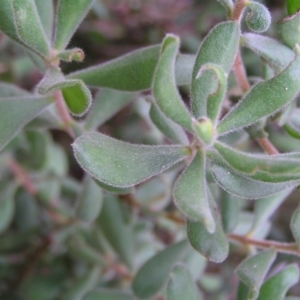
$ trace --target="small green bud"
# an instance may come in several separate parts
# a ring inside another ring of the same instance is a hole
[[[201,143],[206,146],[211,146],[213,143],[215,139],[215,129],[213,124],[211,120],[205,117],[203,117],[198,120],[194,119],[192,121],[192,127],[194,131],[194,132]]]

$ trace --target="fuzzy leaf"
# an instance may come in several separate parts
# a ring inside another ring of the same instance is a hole
[[[70,111],[73,115],[80,116],[84,115],[89,109],[92,101],[91,93],[82,80],[74,79],[65,79],[63,75],[60,70],[54,67],[50,67],[47,71],[43,79],[39,83],[37,87],[39,92],[44,95],[53,91],[57,90],[61,90],[62,94],[67,105]]]
[[[115,187],[108,185],[104,184],[104,183],[94,179],[97,184],[104,190],[112,194],[123,195],[134,193],[135,189],[134,187],[127,187],[125,188]]]
[[[169,274],[174,264],[183,260],[189,253],[191,249],[187,241],[182,241],[171,246],[160,252],[151,258],[140,268],[133,281],[132,288],[136,296],[140,299],[145,299],[150,297],[156,294],[162,287],[166,281]]]
[[[152,121],[161,132],[172,141],[179,144],[188,145],[189,141],[186,134],[182,128],[182,127],[177,124],[170,119],[166,117],[162,111],[159,108],[156,103],[152,103],[150,110],[150,117]]]
[[[300,245],[300,206],[298,206],[298,207],[294,212],[292,216],[290,225],[292,233],[297,244],[298,245]]]
[[[63,295],[63,299],[66,300],[82,300],[83,296],[92,288],[95,286],[98,280],[100,274],[99,270],[99,266],[96,266],[89,270],[88,273],[84,276],[74,281],[65,294]]]
[[[82,79],[87,85],[97,87],[105,87],[119,90],[130,91],[137,91],[150,89],[153,80],[153,76],[159,57],[160,49],[160,45],[158,45],[142,48],[102,64],[85,69],[69,74],[66,78],[75,78]],[[191,71],[190,67],[194,62],[194,56],[190,55],[179,55],[176,65],[176,76],[178,85],[189,84],[191,77]]]
[[[103,193],[101,188],[95,182],[91,177],[87,176],[83,184],[81,192],[79,195],[77,200],[76,215],[80,220],[87,223],[91,223],[95,221],[99,214],[100,213],[103,201]]]
[[[259,171],[269,172],[273,174],[282,174],[286,173],[291,174],[299,174],[300,170],[300,154],[298,159],[282,154],[277,155],[255,154],[251,154],[237,150],[217,141],[214,145],[221,155],[227,162],[231,167],[241,172],[250,174],[254,174]]]
[[[4,82],[0,82],[0,92],[1,98],[16,97],[18,97],[27,96],[31,94],[27,91],[22,89],[15,85],[8,83]]]
[[[250,232],[252,234],[258,231],[265,226],[266,223],[276,210],[288,196],[292,191],[294,189],[288,189],[275,195],[260,199],[256,201],[254,209],[254,218]]]
[[[127,187],[135,185],[145,180],[166,170],[189,155],[189,148],[182,146],[152,146],[136,145],[114,139],[105,135],[98,133],[85,133],[74,142],[72,146],[77,160],[83,169],[98,180],[112,186],[121,187]]]
[[[134,99],[134,93],[121,92],[114,90],[106,89],[102,89],[97,95],[88,114],[85,123],[85,129],[89,131],[95,130],[102,125],[113,116],[117,113]]]
[[[115,196],[110,195],[106,195],[104,199],[102,210],[100,215],[98,219],[98,223],[106,238],[115,250],[119,255],[126,263],[131,269],[133,265],[134,253],[134,239],[132,226],[124,220],[124,213],[120,204],[118,200]]]
[[[265,277],[276,257],[276,251],[273,249],[268,249],[270,250],[263,251],[250,257],[246,259],[237,267],[236,272],[240,279],[250,288],[247,299],[249,300],[253,300],[258,297],[260,288]]]
[[[48,1],[35,0],[35,3],[41,23],[41,24],[46,35],[48,40],[51,41],[52,39],[52,30],[54,18],[54,7],[53,2],[52,0]]]
[[[183,172],[176,182],[173,191],[175,203],[180,210],[185,214],[188,219],[193,221],[202,223],[205,227],[208,232],[213,233],[215,230],[216,225],[211,211],[206,188],[206,172],[205,170],[206,166],[205,153],[199,150],[196,154],[192,162]]]
[[[226,12],[230,15],[233,10],[234,5],[232,0],[216,0],[228,11]]]
[[[300,139],[300,109],[298,108],[294,108],[293,111],[292,115],[289,117],[288,121],[284,126],[285,131],[291,136],[294,138],[299,139]]]
[[[68,62],[76,61],[80,62],[84,60],[85,55],[82,49],[78,48],[72,48],[74,49],[69,49],[62,51],[57,54],[57,57],[62,60]]]
[[[265,117],[272,115],[294,99],[300,91],[300,55],[297,55],[296,57],[285,70],[278,75],[268,80],[256,84],[245,96],[223,119],[217,127],[219,134],[224,134],[250,125]]]
[[[187,235],[190,243],[193,248],[204,256],[210,261],[217,263],[221,263],[227,258],[229,251],[229,244],[226,236],[223,230],[222,226],[221,221],[216,211],[216,208],[213,207],[214,205],[211,193],[208,191],[210,203],[212,207],[211,209],[214,214],[214,218],[216,226],[214,233],[209,233],[203,224],[199,222],[193,222],[188,220],[187,225]]]
[[[50,46],[41,23],[41,19],[40,19],[36,5],[35,0],[28,0],[25,2],[22,0],[12,0],[12,5],[15,28],[17,34],[20,40],[30,49],[34,50],[36,53],[45,58],[50,58]]]
[[[101,288],[93,291],[91,291],[82,299],[85,300],[129,300],[134,300],[132,295],[128,293],[121,291],[105,289]]]
[[[82,21],[93,4],[94,0],[83,0],[77,1],[75,5],[73,0],[59,0],[57,7],[57,13],[55,34],[54,45],[57,50],[63,50],[68,44],[74,33]]]
[[[299,25],[300,27],[300,11],[297,11],[296,13],[281,20],[277,23],[279,33],[284,43],[292,49],[294,48],[296,44],[300,45]]]
[[[297,11],[300,7],[300,0],[287,0],[287,6],[289,15],[291,15],[297,12]]]
[[[172,269],[172,271],[169,276],[169,281],[167,287],[167,299],[170,300],[180,300],[184,299],[195,300],[199,300],[200,296],[197,287],[193,281],[193,279],[190,273],[184,265],[178,264]]]
[[[280,71],[287,67],[294,58],[295,54],[292,50],[278,41],[269,37],[257,34],[251,33],[244,33],[241,38],[241,45],[250,49],[260,56],[273,68]]]
[[[180,95],[177,89],[175,79],[175,68],[176,58],[178,54],[180,41],[179,42],[179,38],[173,35],[167,35],[164,40],[162,44],[160,57],[155,71],[153,83],[153,94],[156,100],[159,107],[164,114],[172,120],[185,128],[191,131],[191,117],[185,105],[182,100]]]
[[[53,99],[49,97],[31,97],[25,96],[27,97],[7,98],[0,99],[0,128],[3,128],[0,131],[0,151],[6,146],[8,142],[12,140],[15,135],[28,123],[44,109],[51,103],[53,102]]]
[[[219,24],[211,30],[201,45],[196,57],[196,61],[193,70],[191,94],[192,92],[192,110],[195,117],[197,119],[202,116],[206,116],[207,110],[207,98],[218,89],[218,84],[214,79],[215,75],[213,71],[208,71],[202,74],[202,76],[196,80],[199,71],[203,65],[210,63],[218,65],[227,73],[229,73],[232,67],[239,44],[239,26],[237,22],[230,21]]]
[[[231,168],[223,167],[217,164],[212,164],[211,167],[212,174],[217,183],[226,191],[234,195],[242,198],[253,199],[258,199],[273,195],[289,188],[295,186],[300,183],[294,181],[279,183],[275,183],[263,182],[247,177],[235,172]]]
[[[246,4],[251,10],[251,12],[247,14],[246,19],[246,23],[249,29],[255,32],[261,33],[262,32],[266,31],[269,27],[271,23],[271,17],[270,13],[267,8],[263,5],[259,3],[251,1],[250,1]]]
[[[11,223],[13,219],[15,212],[15,200],[14,198],[16,190],[16,184],[10,184],[7,188],[2,190],[0,196],[0,234],[1,234],[7,230]]]
[[[290,287],[291,287],[297,283],[299,279],[299,270],[297,266],[298,265],[290,265],[285,268],[285,269],[273,276],[268,279],[262,286],[260,290],[259,296],[256,300],[282,300],[286,294],[286,293]]]

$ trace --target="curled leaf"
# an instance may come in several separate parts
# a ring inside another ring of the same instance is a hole
[[[247,1],[247,5],[251,10],[251,12],[247,14],[246,19],[246,23],[249,29],[255,32],[261,33],[262,32],[266,31],[269,27],[271,23],[271,17],[270,13],[267,8],[263,5],[259,3],[252,1]]]

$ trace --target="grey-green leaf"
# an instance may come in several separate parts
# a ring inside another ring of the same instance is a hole
[[[185,132],[182,128],[182,127],[177,124],[173,121],[165,116],[165,115],[159,108],[156,103],[152,103],[151,105],[150,112],[150,117],[152,121],[161,132],[172,141],[179,144],[188,145],[189,141],[187,136]]]
[[[187,241],[182,241],[171,246],[160,252],[156,255],[151,258],[141,267],[134,279],[132,287],[135,295],[141,299],[146,299],[156,294],[162,287],[165,283],[167,279],[168,275],[172,268],[175,263],[180,262],[188,255],[191,249]]]
[[[64,76],[59,69],[54,67],[50,67],[47,71],[43,79],[39,83],[37,87],[38,91],[43,95],[51,92],[57,90],[61,90],[62,94],[67,105],[71,113],[77,116],[82,116],[87,112],[90,107],[92,101],[91,94],[89,90],[83,82],[82,80],[72,79],[65,79]]]
[[[7,229],[10,225],[13,219],[15,211],[15,200],[14,198],[16,190],[16,184],[10,184],[7,188],[2,191],[0,195],[0,234],[7,230]]]
[[[184,299],[193,300],[199,300],[200,296],[196,285],[193,281],[193,279],[190,273],[187,268],[187,267],[182,264],[179,264],[175,265],[171,272],[169,276],[169,281],[167,287],[167,299],[170,300],[180,300]]]
[[[38,12],[36,5],[35,0],[28,0],[24,2],[23,0],[11,0],[12,4],[13,12],[15,27],[16,32],[20,40],[30,49],[34,50],[36,53],[45,58],[50,58],[50,46],[43,28]]]
[[[185,214],[188,219],[193,221],[202,223],[205,227],[208,232],[213,233],[215,230],[216,225],[211,210],[208,198],[206,182],[206,160],[204,152],[199,150],[196,154],[192,162],[183,172],[176,182],[174,186],[173,194],[175,203],[180,210]]]
[[[229,251],[229,244],[226,236],[223,230],[220,218],[214,206],[214,201],[210,192],[208,193],[210,201],[214,215],[216,226],[214,233],[208,232],[203,223],[197,222],[187,221],[187,233],[189,241],[193,248],[204,256],[210,261],[217,263],[221,263],[227,258]]]
[[[84,300],[134,300],[132,295],[129,293],[124,292],[122,291],[105,289],[101,288],[101,289],[94,290],[89,292],[83,299]]]
[[[213,176],[217,183],[226,191],[232,194],[242,198],[253,199],[258,199],[273,195],[289,188],[296,186],[300,182],[294,181],[279,183],[275,183],[263,182],[247,177],[235,172],[233,169],[221,166],[217,164],[212,164],[211,169]]]
[[[191,117],[185,105],[182,100],[180,95],[177,89],[175,78],[175,68],[176,58],[178,54],[180,42],[178,37],[173,35],[167,35],[164,40],[161,47],[161,52],[160,56],[154,76],[153,83],[153,94],[156,100],[159,107],[164,114],[178,124],[191,131]]]
[[[292,216],[290,225],[292,233],[297,244],[298,245],[300,245],[300,206],[298,206],[296,210],[294,212]]]
[[[190,154],[189,148],[182,146],[152,146],[136,145],[114,139],[105,135],[98,133],[85,133],[72,144],[75,156],[77,160],[83,169],[98,180],[112,186],[121,187],[127,187],[132,186],[162,172],[177,163],[181,161]]]
[[[286,268],[275,275],[269,278],[262,286],[260,290],[259,296],[256,300],[282,300],[286,294],[287,291],[294,285],[298,282],[299,278],[299,269],[297,265],[290,265],[286,267]]]
[[[253,1],[249,1],[246,5],[251,9],[250,13],[247,14],[246,19],[246,23],[249,29],[255,32],[261,33],[262,32],[266,31],[269,27],[271,23],[271,17],[270,13],[267,8],[263,5],[259,3]]]
[[[51,0],[46,1],[40,0],[35,0],[35,2],[39,17],[45,33],[47,37],[47,38],[50,42],[52,39],[52,33],[54,17],[54,8],[53,1]]]
[[[237,267],[236,272],[240,279],[249,287],[248,300],[254,300],[258,297],[260,288],[265,277],[276,257],[276,253],[275,249],[270,249],[261,252],[250,257],[241,262],[241,264]]]
[[[192,110],[194,115],[197,119],[202,116],[206,116],[207,98],[217,90],[218,85],[214,80],[214,72],[210,71],[205,72],[198,80],[195,80],[202,66],[208,63],[212,63],[218,65],[228,74],[231,69],[238,49],[240,32],[239,26],[238,22],[232,21],[228,21],[219,24],[211,30],[201,45],[196,57],[196,61],[193,70],[191,94],[192,92]]]
[[[278,75],[268,80],[256,84],[245,96],[223,119],[217,127],[219,134],[225,134],[232,131],[237,130],[250,125],[265,117],[272,115],[294,99],[300,91],[300,55],[297,54],[295,60],[291,62],[287,68]]]
[[[80,220],[87,223],[91,223],[95,221],[99,214],[100,213],[103,201],[103,192],[101,188],[97,184],[90,176],[87,176],[83,184],[81,193],[79,195],[77,200],[76,215]]]
[[[15,85],[8,83],[4,82],[0,82],[0,92],[1,98],[14,97],[18,97],[27,96],[31,94],[27,91],[22,89]]]
[[[6,98],[0,99],[0,128],[3,128],[0,132],[0,150],[2,150],[13,137],[28,123],[36,116],[46,108],[54,100],[50,97],[37,97],[33,96],[31,97],[25,96],[27,97]]]
[[[81,0],[76,2],[76,3],[72,0],[59,0],[57,7],[57,13],[55,34],[54,45],[57,50],[61,50],[65,49],[77,28],[80,24],[92,5],[95,0]]]
[[[299,9],[296,13],[281,20],[277,23],[279,33],[280,33],[281,38],[285,43],[288,46],[292,49],[294,48],[296,44],[300,44],[299,28],[300,24],[300,13]]]
[[[266,61],[270,66],[276,70],[282,71],[283,69],[287,67],[294,58],[295,54],[291,49],[281,43],[277,40],[269,37],[258,34],[250,33],[246,33],[241,36],[241,45],[250,49],[256,53]]]
[[[133,265],[134,251],[134,246],[133,231],[132,226],[125,221],[124,217],[124,213],[120,204],[118,200],[115,196],[110,195],[106,195],[104,199],[102,210],[100,215],[98,219],[98,224],[100,225],[103,232],[106,238],[120,256],[126,263],[131,269]]]

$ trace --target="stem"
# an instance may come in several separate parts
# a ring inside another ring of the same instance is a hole
[[[256,138],[256,140],[263,150],[270,155],[274,155],[279,154],[279,152],[276,148],[270,141],[268,138]]]
[[[246,0],[237,0],[232,14],[232,20],[239,21],[240,21],[240,20],[242,16],[243,10],[245,6]]]
[[[62,93],[60,90],[56,90],[58,91],[54,91],[54,96],[57,109],[60,116],[63,122],[65,129],[72,138],[76,137],[75,136],[75,135],[71,126],[70,126],[73,122],[73,120],[70,114],[63,98]]]
[[[244,92],[246,92],[250,90],[251,86],[248,80],[246,72],[241,55],[241,53],[240,48],[237,52],[236,57],[234,63],[234,71],[236,79]]]
[[[300,256],[300,248],[297,244],[293,243],[283,243],[274,241],[266,240],[258,240],[251,238],[234,234],[229,234],[228,237],[230,240],[238,242],[245,245],[250,245],[254,246],[258,248],[265,249],[273,248],[278,252],[283,253]]]
[[[20,166],[18,162],[12,158],[10,158],[8,163],[10,168],[12,172],[19,181],[24,188],[33,196],[37,196],[38,192],[38,191],[35,185],[32,181],[29,176],[24,169]]]

